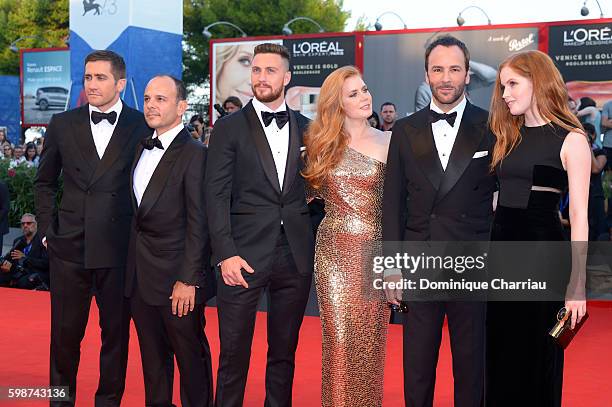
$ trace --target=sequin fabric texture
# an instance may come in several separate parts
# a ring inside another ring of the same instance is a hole
[[[371,256],[378,252],[382,236],[381,213],[385,164],[348,147],[342,160],[315,195],[324,199],[326,214],[318,229],[315,252],[315,282],[319,303],[322,328],[322,407],[375,407],[382,406],[385,351],[389,316],[390,312],[382,291],[374,289],[372,282],[374,277],[371,264]]]

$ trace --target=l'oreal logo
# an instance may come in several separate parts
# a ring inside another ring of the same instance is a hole
[[[612,43],[612,29],[609,27],[604,27],[599,29],[591,28],[580,28],[572,30],[564,30],[563,35],[563,39],[564,45],[581,45],[586,43],[588,45],[604,45],[608,43]]]
[[[331,56],[344,55],[344,49],[340,47],[339,42],[333,42],[323,41],[313,42],[306,41],[302,42],[293,44],[293,56]]]

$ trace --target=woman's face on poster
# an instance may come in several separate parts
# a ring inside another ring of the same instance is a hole
[[[237,96],[245,106],[253,96],[250,80],[251,64],[253,57],[254,45],[239,45],[237,51],[232,57],[225,61],[223,67],[219,73],[219,77],[217,81],[217,99],[223,101],[230,96]]]

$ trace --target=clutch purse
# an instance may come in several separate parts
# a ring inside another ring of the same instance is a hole
[[[553,339],[562,349],[566,349],[588,318],[588,313],[585,313],[580,322],[576,323],[574,329],[571,329],[571,323],[570,319],[571,313],[564,307],[559,310],[557,314],[557,322],[549,333]]]

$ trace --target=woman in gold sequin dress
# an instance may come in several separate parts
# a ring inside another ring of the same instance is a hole
[[[329,75],[323,84],[319,97],[316,121],[312,122],[305,137],[307,159],[304,174],[313,191],[312,195],[324,199],[326,214],[318,229],[315,252],[315,277],[322,327],[322,405],[337,407],[376,407],[382,405],[385,352],[389,311],[383,292],[373,289],[371,258],[382,238],[381,223],[381,208],[385,165],[390,135],[369,126],[367,119],[372,113],[372,98],[359,72],[354,66],[341,67]]]

